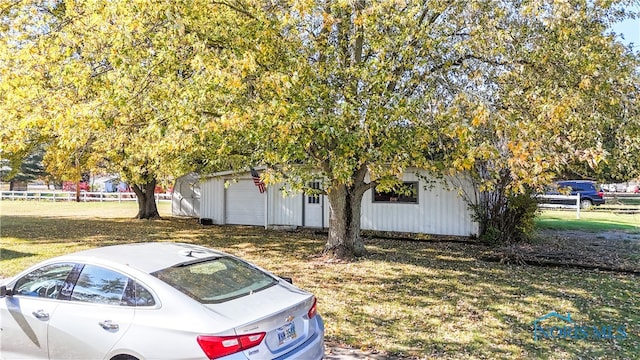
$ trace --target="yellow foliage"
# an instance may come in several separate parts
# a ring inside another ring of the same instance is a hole
[[[587,89],[591,87],[591,79],[588,77],[584,77],[581,81],[579,85],[579,88],[585,90],[583,89]]]

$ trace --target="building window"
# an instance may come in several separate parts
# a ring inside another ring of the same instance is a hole
[[[307,200],[309,204],[319,204],[320,202],[320,197],[319,193],[314,193],[316,194],[308,194],[307,199],[309,200]],[[311,189],[319,191],[321,188],[321,183],[318,181],[314,181],[309,183],[309,186]]]
[[[397,189],[390,190],[386,191],[377,191],[377,189],[374,189],[373,202],[388,203],[418,203],[418,182],[403,182],[402,186]]]

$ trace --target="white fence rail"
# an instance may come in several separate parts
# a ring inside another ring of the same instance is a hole
[[[542,208],[576,208],[576,218],[580,220],[580,195],[538,195],[539,202],[538,206]],[[548,202],[545,202],[545,198],[547,200],[560,200],[566,202],[568,202],[564,204],[560,204]],[[567,204],[567,203],[574,200],[575,204]]]
[[[76,201],[76,195],[75,191],[68,192],[66,191],[1,191],[0,196],[0,200],[25,200],[48,201]],[[137,201],[136,193],[131,192],[83,192],[80,192],[80,201],[85,202],[112,202]],[[155,193],[156,201],[171,201],[171,193]]]

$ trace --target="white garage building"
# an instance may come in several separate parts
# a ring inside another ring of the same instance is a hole
[[[260,192],[249,171],[245,173],[222,172],[201,178],[200,189],[199,218],[202,223],[213,224],[246,225],[263,226],[267,228],[282,227],[294,228],[298,227],[321,228],[328,228],[330,206],[327,197],[323,195],[307,195],[303,194],[283,196],[280,190],[283,185],[269,185],[264,192]],[[464,236],[474,235],[478,233],[478,225],[472,219],[470,210],[456,190],[451,190],[437,181],[426,187],[423,176],[427,173],[417,176],[414,171],[407,171],[403,180],[407,185],[415,187],[417,196],[394,196],[394,194],[377,194],[370,190],[365,193],[362,201],[361,230],[387,231]]]

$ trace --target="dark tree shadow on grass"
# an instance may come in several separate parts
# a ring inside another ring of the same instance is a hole
[[[303,257],[312,256],[321,252],[325,238],[306,233],[266,230],[260,227],[248,226],[206,226],[198,224],[196,219],[171,217],[158,220],[121,219],[32,217],[22,216],[2,216],[2,238],[14,239],[33,244],[82,243],[87,245],[100,246],[139,242],[168,241],[192,243],[215,248],[219,247],[266,253],[293,253]]]
[[[36,255],[37,254],[16,251],[2,248],[0,248],[0,260],[6,260],[19,258],[28,257]]]

